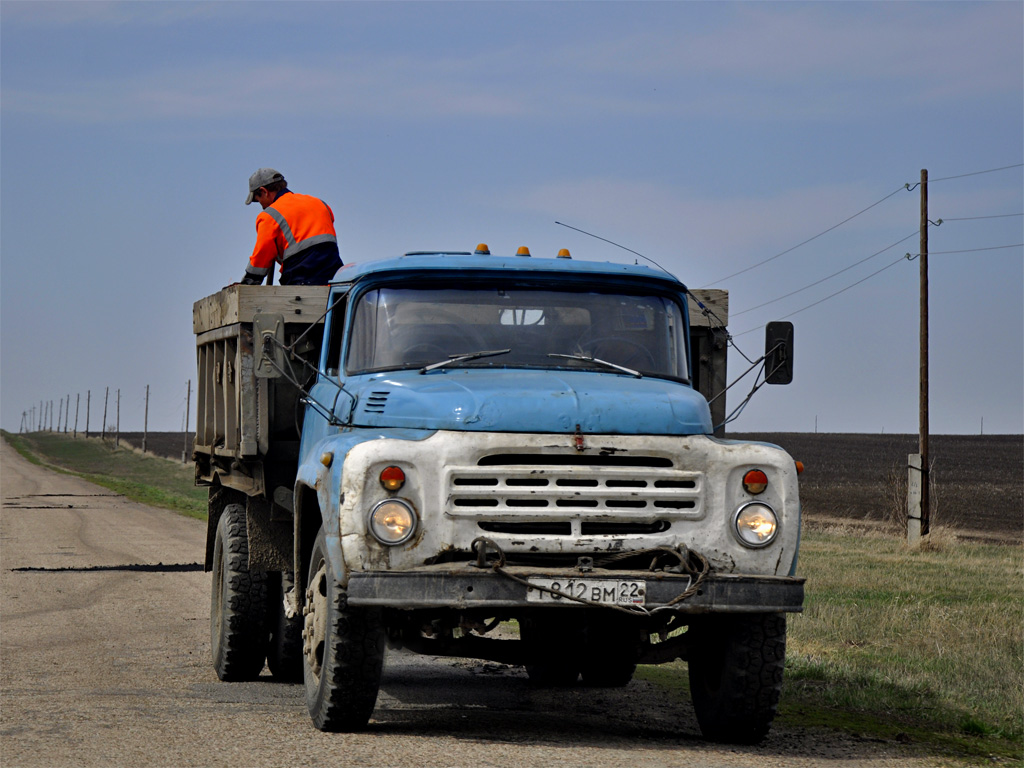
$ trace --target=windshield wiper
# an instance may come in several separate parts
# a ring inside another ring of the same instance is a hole
[[[586,362],[594,363],[628,374],[637,378],[643,378],[642,374],[638,371],[607,361],[590,356],[581,354],[571,354],[549,353],[547,357],[575,360]]]
[[[459,363],[482,358],[496,356],[510,353],[512,349],[502,349],[452,355],[446,360],[431,364],[426,366],[419,371],[420,374],[424,374],[430,371],[447,367]]]

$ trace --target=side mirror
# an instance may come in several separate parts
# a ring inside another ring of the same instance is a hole
[[[254,314],[253,319],[254,371],[255,377],[268,379],[277,378],[283,376],[284,360],[284,319],[282,314]]]
[[[791,322],[769,322],[766,327],[765,362],[765,381],[769,384],[788,384],[792,382],[793,376],[793,349],[794,327]]]

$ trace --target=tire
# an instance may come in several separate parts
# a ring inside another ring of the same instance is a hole
[[[287,617],[284,606],[284,598],[294,587],[294,575],[290,570],[276,574],[270,574],[268,580],[268,622],[270,631],[267,655],[267,664],[275,680],[288,683],[301,683],[303,679],[302,657],[303,651],[303,642],[302,638],[303,620],[301,613],[297,613],[294,617]]]
[[[571,687],[576,684],[580,674],[579,669],[572,665],[559,665],[546,662],[526,665],[526,669],[529,681],[534,687],[549,688],[558,688]]]
[[[305,596],[303,639],[303,669],[307,707],[315,727],[322,731],[335,732],[350,732],[365,727],[374,709],[379,689],[385,654],[385,634],[380,608],[349,608],[345,590],[333,576],[334,570],[327,547],[324,532],[320,529],[311,556]]]
[[[586,626],[581,667],[581,674],[583,685],[591,687],[624,687],[631,681],[637,666],[636,661],[640,642],[639,638],[640,630],[631,622],[600,620],[595,618]]]
[[[537,687],[570,687],[576,684],[580,674],[579,647],[582,642],[582,634],[572,615],[567,618],[563,613],[550,613],[521,619],[522,641],[531,660],[525,667],[531,686]]]
[[[631,682],[637,665],[621,659],[607,659],[598,663],[588,663],[581,671],[583,685],[590,687],[602,687],[609,688],[626,686]]]
[[[688,663],[691,695],[701,733],[707,740],[737,744],[757,744],[767,736],[776,712],[781,690],[785,658],[786,623],[784,613],[716,618],[696,627],[694,648]]]
[[[245,681],[257,679],[263,668],[267,650],[266,610],[267,598],[266,573],[249,572],[245,505],[235,503],[225,507],[218,523],[214,545],[211,593],[211,648],[213,664],[219,678],[223,681]]]

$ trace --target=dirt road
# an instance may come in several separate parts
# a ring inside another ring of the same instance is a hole
[[[907,758],[900,746],[778,725],[766,743],[756,748],[723,748],[700,740],[689,704],[662,694],[650,684],[636,680],[623,690],[537,690],[529,688],[523,671],[501,665],[390,654],[375,715],[366,733],[340,735],[322,734],[311,727],[300,686],[276,684],[267,677],[255,683],[219,683],[209,662],[209,577],[201,569],[206,524],[130,502],[89,483],[30,465],[0,440],[0,492],[0,764],[7,768],[35,766],[325,766],[614,766],[835,766],[926,766],[933,762]]]

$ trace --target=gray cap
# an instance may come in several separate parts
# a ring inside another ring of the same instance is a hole
[[[248,205],[253,202],[253,196],[254,192],[275,182],[280,181],[285,181],[283,175],[275,169],[263,167],[259,169],[250,176],[249,181],[249,193],[244,204]]]

